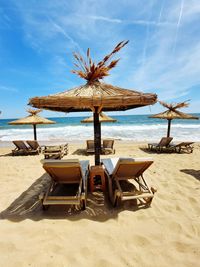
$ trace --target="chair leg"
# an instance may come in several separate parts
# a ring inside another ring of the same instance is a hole
[[[121,205],[121,196],[120,198],[116,192],[116,199],[115,197],[114,207],[117,207]]]
[[[86,199],[82,199],[81,202],[81,210],[85,210],[86,208]]]

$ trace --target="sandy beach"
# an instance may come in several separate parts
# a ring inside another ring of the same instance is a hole
[[[50,207],[47,211],[43,211],[38,197],[41,191],[45,189],[49,181],[49,177],[45,173],[40,162],[44,155],[30,156],[18,156],[14,157],[10,155],[11,147],[0,147],[1,184],[0,189],[1,200],[0,205],[0,226],[1,230],[0,253],[0,266],[58,266],[163,266],[193,266],[199,266],[200,250],[200,165],[199,161],[200,155],[200,144],[196,144],[193,154],[162,154],[150,153],[145,150],[146,144],[120,141],[116,141],[115,145],[116,153],[114,157],[124,156],[137,157],[151,157],[155,160],[153,164],[145,173],[145,177],[157,190],[150,208],[139,209],[130,202],[126,202],[119,208],[113,208],[106,197],[100,191],[88,196],[87,210],[83,211],[68,207]],[[69,143],[69,153],[65,158],[89,159],[91,166],[94,161],[92,156],[83,155],[85,143]],[[112,157],[109,155],[101,157]]]

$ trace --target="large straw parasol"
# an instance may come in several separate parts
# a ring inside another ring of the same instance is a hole
[[[153,118],[166,119],[168,120],[168,124],[167,137],[170,137],[171,121],[174,119],[199,119],[198,117],[188,114],[181,112],[176,109],[178,109],[186,107],[190,106],[189,105],[188,101],[183,102],[179,103],[171,103],[171,104],[163,102],[164,101],[159,101],[160,104],[166,108],[167,108],[167,110],[161,113],[154,115],[153,115],[148,118]]]
[[[103,60],[97,63],[93,62],[90,56],[90,49],[87,50],[87,57],[86,61],[81,55],[74,53],[74,57],[77,62],[75,66],[79,69],[71,71],[87,81],[86,84],[67,91],[52,95],[32,98],[29,103],[31,105],[35,107],[56,111],[69,112],[76,112],[92,110],[94,119],[94,131],[95,153],[95,165],[100,165],[100,153],[101,147],[99,113],[102,111],[106,111],[125,110],[153,104],[156,102],[157,98],[156,94],[142,93],[137,91],[129,90],[101,82],[100,81],[102,78],[109,75],[109,70],[116,66],[116,65],[119,60],[114,60],[110,62],[111,57],[129,42],[122,41],[118,44],[111,53],[105,56]]]
[[[36,110],[30,109],[26,111],[30,113],[30,115],[24,118],[18,119],[19,120],[9,122],[9,124],[14,125],[33,125],[34,135],[34,140],[37,140],[36,127],[37,124],[54,124],[55,122],[51,120],[38,116],[37,114],[43,110]]]

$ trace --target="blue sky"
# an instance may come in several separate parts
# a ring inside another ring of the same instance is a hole
[[[190,99],[190,107],[184,111],[191,112],[200,112],[200,23],[200,0],[194,0],[108,0],[39,0],[0,0],[0,110],[2,110],[1,118],[16,118],[26,115],[28,99],[34,96],[41,96],[63,91],[84,83],[84,81],[70,72],[73,67],[72,51],[77,51],[84,54],[89,46],[92,56],[96,61],[101,60],[104,55],[110,52],[117,43],[123,40],[130,40],[129,44],[120,51],[118,55],[121,59],[116,68],[111,71],[105,82],[125,88],[146,92],[152,92],[157,93],[160,100],[175,102]],[[164,109],[157,103],[152,108],[147,107],[128,111],[122,114],[137,114],[156,113]],[[65,114],[45,111],[42,116],[65,116]]]

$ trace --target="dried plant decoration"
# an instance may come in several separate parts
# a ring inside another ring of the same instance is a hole
[[[27,109],[27,112],[31,114],[29,115],[36,115],[41,112],[42,112],[42,109]]]
[[[189,100],[186,100],[186,101],[178,103],[168,103],[161,101],[159,101],[160,104],[169,110],[176,112],[178,108],[179,109],[181,108],[188,107],[189,105]]]
[[[75,67],[77,68],[76,70],[72,70],[72,73],[76,74],[82,78],[83,78],[89,82],[87,83],[92,83],[92,82],[100,80],[109,75],[109,71],[116,66],[118,62],[121,59],[118,59],[110,61],[112,57],[124,47],[129,41],[121,41],[123,42],[118,43],[111,53],[105,56],[101,61],[97,63],[93,62],[93,61],[90,55],[90,50],[88,47],[87,52],[87,57],[86,61],[79,53],[73,53],[76,63],[74,63]]]

